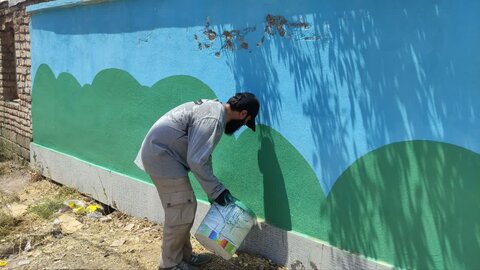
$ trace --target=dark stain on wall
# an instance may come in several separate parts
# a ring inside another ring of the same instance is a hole
[[[213,41],[216,39],[217,35],[217,33],[209,28],[210,26],[209,20],[207,17],[207,22],[205,26],[205,29],[203,33],[207,38],[208,40]]]
[[[199,40],[197,35],[195,33],[194,38],[194,39],[197,43],[199,51],[200,49],[201,51],[203,47],[202,44]]]
[[[226,50],[244,49],[248,49],[249,46],[247,42],[245,42],[245,37],[248,33],[253,32],[257,29],[254,27],[250,27],[248,28],[244,28],[242,31],[238,30],[224,31],[222,34],[224,42],[224,44],[221,49],[221,50],[228,49]]]
[[[284,37],[286,33],[284,26],[284,25],[288,23],[288,21],[282,16],[276,16],[269,14],[266,17],[266,24],[264,32],[270,35],[275,35],[277,32],[280,36]]]

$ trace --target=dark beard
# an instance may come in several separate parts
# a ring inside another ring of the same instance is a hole
[[[226,124],[225,129],[225,134],[230,136],[244,125],[244,120],[231,120]]]

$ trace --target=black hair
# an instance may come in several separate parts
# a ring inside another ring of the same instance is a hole
[[[235,95],[230,98],[227,102],[229,105],[230,103],[230,108],[235,111],[241,111],[246,109],[241,107],[246,107],[244,106],[240,106],[242,105],[240,101],[242,97],[241,93],[236,93]]]
[[[243,110],[247,110],[250,116],[251,115],[256,116],[258,112],[259,108],[259,103],[257,99],[254,94],[247,92],[240,92],[242,93],[237,93],[228,100],[227,103],[230,104],[230,108],[235,111],[241,112]]]

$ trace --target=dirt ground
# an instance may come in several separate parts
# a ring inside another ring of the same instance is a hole
[[[67,206],[62,202],[75,199],[93,206],[99,203],[83,195],[70,188],[59,185],[27,169],[26,165],[2,157],[0,161],[0,269],[157,269],[162,235],[162,226],[148,221],[129,216],[113,209],[97,210],[96,217],[79,212],[75,214],[72,207]],[[213,255],[213,261],[201,269],[288,269],[274,264],[268,260],[251,254],[240,253],[228,261]],[[192,237],[193,250],[198,253],[208,252]]]

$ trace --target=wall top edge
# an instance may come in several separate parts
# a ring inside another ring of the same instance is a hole
[[[71,8],[77,6],[95,4],[105,2],[109,2],[114,1],[116,0],[56,0],[54,1],[45,2],[41,3],[32,5],[26,7],[26,12],[32,14],[38,13],[43,11],[64,8]]]

